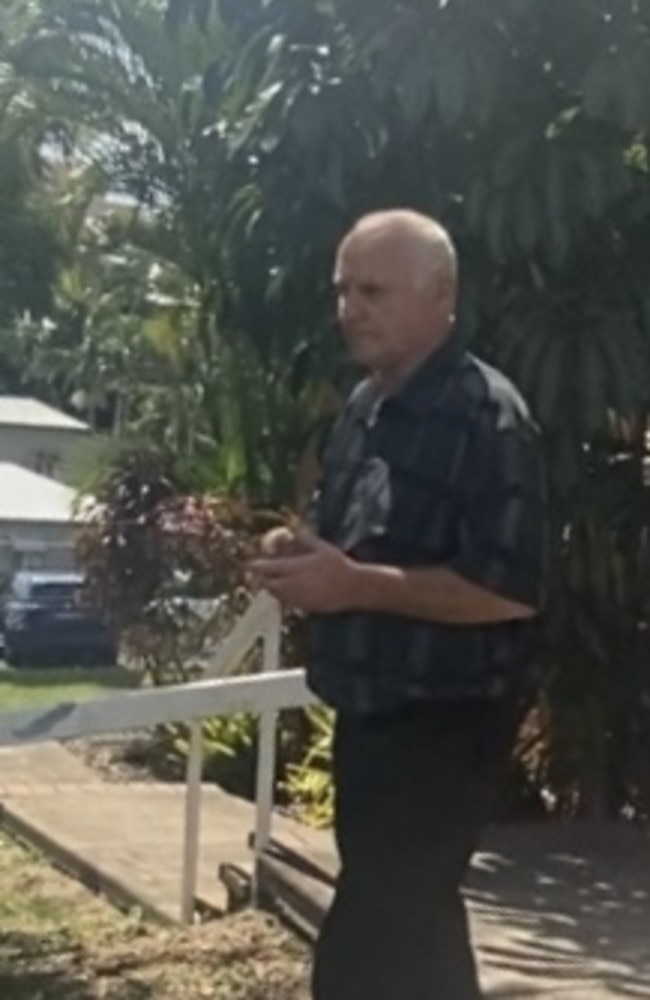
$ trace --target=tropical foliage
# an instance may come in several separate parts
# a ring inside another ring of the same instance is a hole
[[[189,492],[174,455],[136,445],[122,448],[111,458],[105,458],[105,467],[92,484],[93,502],[83,504],[84,523],[78,542],[78,555],[85,569],[91,599],[122,634],[127,655],[140,661],[140,666],[156,684],[190,679],[196,671],[197,664],[228,632],[249,601],[245,578],[246,559],[251,556],[254,525],[251,511],[242,503]]]
[[[641,815],[649,799],[650,684],[647,651],[649,573],[648,414],[650,403],[650,285],[645,268],[650,239],[650,7],[642,0],[494,0],[421,0],[408,4],[387,0],[52,0],[13,4],[2,55],[13,98],[2,113],[20,157],[35,156],[41,170],[21,173],[21,196],[13,203],[23,226],[45,202],[47,224],[64,253],[60,262],[45,240],[14,236],[24,254],[37,250],[44,267],[28,272],[34,292],[4,294],[0,368],[7,388],[29,386],[79,412],[120,441],[127,428],[190,458],[203,484],[270,504],[295,503],[310,478],[315,438],[337,407],[350,378],[332,327],[329,281],[333,249],[346,224],[368,209],[403,203],[433,213],[447,223],[459,246],[463,267],[459,332],[477,352],[501,365],[524,390],[542,426],[549,464],[553,554],[547,633],[551,677],[527,763],[564,811]],[[3,257],[0,237],[0,288],[15,280]],[[0,192],[16,183],[2,159]]]
[[[12,350],[15,340],[12,330],[14,322],[27,311],[41,318],[47,311],[51,301],[51,287],[55,277],[60,253],[55,229],[48,211],[48,205],[39,184],[42,166],[40,143],[44,135],[44,122],[29,86],[20,83],[7,59],[13,29],[19,28],[9,9],[0,14],[0,341],[0,391],[10,389],[21,382],[22,372]]]
[[[332,825],[334,817],[334,791],[332,776],[333,720],[332,712],[322,706],[316,706],[306,712],[309,728],[305,750],[298,761],[288,763],[286,771],[286,779],[283,786],[290,800],[303,820],[318,828],[328,827]]]

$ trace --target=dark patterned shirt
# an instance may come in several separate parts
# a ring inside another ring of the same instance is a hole
[[[322,478],[313,503],[313,525],[318,534],[359,561],[405,567],[447,567],[470,581],[523,604],[539,608],[542,598],[544,562],[544,481],[538,436],[521,396],[503,375],[463,351],[453,338],[435,353],[396,394],[382,399],[370,378],[356,386],[324,449]],[[515,685],[531,683],[539,662],[539,619],[485,625],[444,625],[382,613],[351,612],[310,616],[308,676],[311,687],[322,699],[340,710],[356,712],[391,711],[409,701],[435,698],[496,697]]]

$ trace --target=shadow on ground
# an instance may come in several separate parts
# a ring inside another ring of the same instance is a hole
[[[650,998],[650,838],[624,826],[558,825],[545,824],[527,827],[501,828],[490,836],[474,867],[466,894],[475,915],[475,928],[486,978],[499,985],[489,994],[494,997],[551,995],[560,996],[578,996],[596,1000],[602,998]]]

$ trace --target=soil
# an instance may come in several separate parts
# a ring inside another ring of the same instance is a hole
[[[268,916],[250,912],[187,930],[163,929],[143,922],[138,913],[122,914],[79,884],[51,867],[43,858],[0,833],[0,997],[4,1000],[241,1000],[307,1000],[308,956],[305,948]]]

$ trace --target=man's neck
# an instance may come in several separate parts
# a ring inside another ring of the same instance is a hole
[[[436,342],[433,346],[429,345],[419,353],[410,357],[399,364],[380,370],[376,370],[371,373],[373,381],[383,397],[391,396],[399,391],[425,362],[444,347],[450,338],[448,333],[444,338]]]

